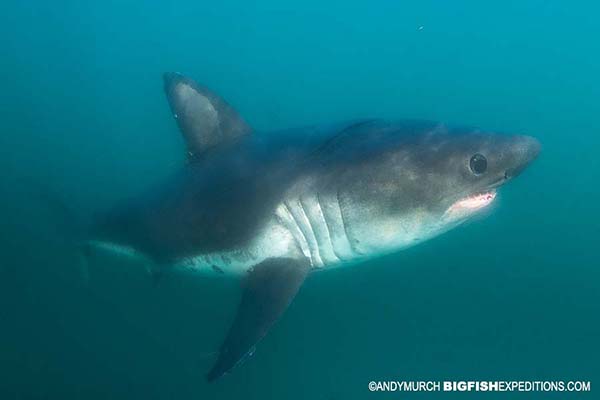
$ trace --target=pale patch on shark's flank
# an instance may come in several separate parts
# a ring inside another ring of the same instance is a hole
[[[95,249],[107,254],[111,254],[120,257],[140,261],[148,259],[144,255],[132,247],[113,243],[112,242],[92,240],[87,242],[91,249]]]
[[[227,251],[210,253],[189,257],[179,261],[174,264],[174,268],[194,272],[213,275],[217,272],[226,275],[241,275],[249,271],[252,267],[268,258],[279,257],[289,254],[294,245],[294,239],[292,235],[286,227],[279,223],[278,219],[274,218],[271,222],[267,224],[260,234],[246,247]]]
[[[124,260],[135,265],[143,266],[149,274],[154,274],[158,269],[157,265],[149,257],[132,247],[105,241],[91,240],[85,243],[88,248],[97,252],[108,255],[117,259]],[[90,277],[89,266],[89,261],[86,256],[82,256],[82,262],[84,262],[85,274],[84,278],[89,281]]]
[[[257,235],[255,239],[248,247],[220,252],[207,253],[183,258],[163,267],[206,274],[241,275],[247,272],[255,265],[271,257],[279,257],[290,253],[290,249],[294,246],[294,239],[288,228],[281,225],[277,219],[266,225],[261,234]],[[92,249],[121,258],[145,265],[149,271],[153,271],[157,266],[155,262],[144,254],[131,247],[104,241],[93,240],[86,242]]]

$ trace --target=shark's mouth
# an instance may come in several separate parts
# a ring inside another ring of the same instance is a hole
[[[493,202],[496,196],[496,190],[480,193],[463,198],[457,201],[450,206],[445,214],[470,213],[477,211],[486,207]]]

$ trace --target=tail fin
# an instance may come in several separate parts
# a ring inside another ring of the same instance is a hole
[[[73,250],[77,260],[77,264],[82,282],[87,285],[89,283],[90,277],[87,249],[84,243],[85,237],[85,229],[80,217],[66,203],[61,197],[51,190],[38,183],[31,187],[37,187],[34,194],[46,209],[54,234],[53,239],[57,242],[69,249]]]
[[[39,192],[39,197],[48,209],[57,233],[62,240],[72,242],[80,240],[83,235],[83,228],[78,217],[73,210],[66,205],[62,198],[49,190],[41,188]]]

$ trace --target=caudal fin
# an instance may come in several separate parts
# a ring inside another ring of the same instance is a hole
[[[85,284],[89,283],[90,277],[90,273],[88,259],[89,252],[84,242],[85,238],[84,227],[80,217],[67,204],[62,197],[51,190],[37,183],[31,186],[36,188],[34,195],[41,205],[46,210],[45,214],[50,223],[54,241],[63,246],[75,256],[76,262],[81,280]]]

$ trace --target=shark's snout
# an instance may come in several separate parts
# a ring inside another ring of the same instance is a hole
[[[184,79],[184,77],[180,74],[176,72],[168,72],[163,74],[163,81],[166,87],[174,84],[178,81]]]
[[[512,152],[514,156],[514,159],[510,166],[507,167],[504,174],[505,179],[509,179],[518,175],[532,162],[537,158],[541,150],[541,144],[536,138],[529,136],[523,136],[525,135],[516,137],[512,146]]]

